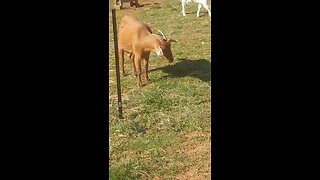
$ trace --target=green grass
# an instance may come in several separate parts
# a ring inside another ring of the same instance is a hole
[[[110,11],[109,29],[109,102],[109,179],[151,179],[156,177],[162,179],[174,179],[184,174],[189,170],[197,170],[198,176],[207,177],[202,174],[210,174],[210,148],[209,150],[211,127],[211,23],[206,11],[202,9],[199,19],[196,16],[197,4],[188,4],[186,7],[187,17],[181,17],[181,5],[179,1],[167,0],[160,4],[148,5],[135,9],[128,9],[117,11],[117,24],[125,14],[133,14],[143,21],[149,24],[154,32],[159,29],[171,38],[179,41],[171,45],[174,57],[174,63],[170,65],[165,61],[152,54],[149,63],[149,76],[151,81],[141,89],[137,88],[135,80],[132,76],[130,64],[126,56],[125,63],[125,69],[129,75],[121,78],[121,83],[123,110],[124,119],[118,119],[116,83],[112,24]]]

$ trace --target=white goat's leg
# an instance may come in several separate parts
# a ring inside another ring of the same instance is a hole
[[[208,5],[206,4],[202,6],[208,11],[208,14],[211,18],[211,11],[209,9]]]
[[[186,16],[185,12],[185,8],[186,0],[181,0],[182,8],[182,12],[183,16]]]
[[[200,15],[200,10],[202,6],[199,2],[198,6],[197,17],[201,16]]]

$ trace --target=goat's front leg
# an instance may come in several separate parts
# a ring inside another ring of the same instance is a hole
[[[141,74],[141,55],[135,54],[134,57],[134,62],[136,69],[137,75],[136,79],[137,85],[138,87],[142,87]]]
[[[183,16],[186,16],[185,12],[185,8],[186,0],[181,0],[182,6],[182,12]]]
[[[145,58],[144,61],[145,75],[145,81],[148,82],[150,80],[148,76],[148,62],[149,58]]]
[[[138,0],[135,0],[135,8],[139,7],[139,5]]]
[[[134,55],[132,52],[129,57],[130,59],[132,70],[132,72],[135,78],[137,78],[137,74],[134,61]]]
[[[202,6],[199,2],[198,6],[197,17],[201,16],[200,15],[200,11]]]
[[[124,77],[125,76],[124,63],[124,50],[120,48],[119,49],[120,56],[120,60],[121,72]]]

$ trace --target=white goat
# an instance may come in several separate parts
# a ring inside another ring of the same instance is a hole
[[[182,12],[183,16],[186,16],[185,11],[185,5],[191,2],[198,3],[198,7],[197,16],[198,18],[200,14],[200,10],[202,6],[207,10],[210,17],[211,17],[211,11],[209,9],[208,5],[207,0],[181,0],[182,6]]]

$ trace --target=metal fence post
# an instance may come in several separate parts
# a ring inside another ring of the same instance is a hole
[[[118,102],[119,118],[122,119],[123,117],[122,112],[122,108],[121,91],[120,78],[119,65],[119,61],[118,44],[117,32],[116,15],[116,9],[112,9],[112,20],[113,26],[114,42],[115,58],[116,70],[117,86]]]

